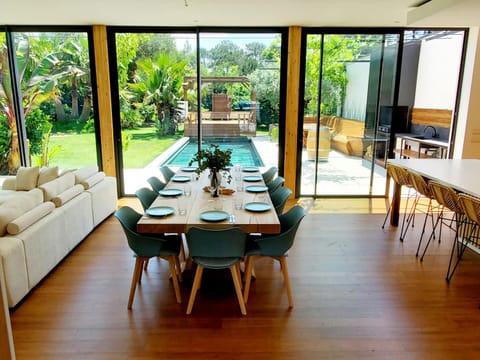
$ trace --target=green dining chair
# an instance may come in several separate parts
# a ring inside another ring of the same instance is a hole
[[[267,184],[273,180],[278,170],[278,168],[273,166],[271,167],[263,173],[262,174],[263,179],[265,183],[266,184]]]
[[[135,193],[136,196],[139,200],[144,210],[148,209],[153,202],[157,197],[157,192],[145,187],[138,189]]]
[[[177,270],[180,271],[179,257],[180,249],[180,242],[178,236],[169,236],[163,235],[147,236],[136,232],[136,224],[142,215],[138,213],[133,209],[127,206],[123,206],[115,212],[115,216],[119,221],[124,231],[129,246],[133,252],[136,259],[135,263],[134,272],[132,278],[130,292],[128,302],[128,309],[132,308],[135,293],[137,284],[141,282],[142,269],[145,262],[152,257],[158,257],[168,261],[177,303],[181,303],[181,298],[179,284],[177,276]]]
[[[248,300],[254,261],[261,257],[269,257],[279,261],[282,269],[284,280],[286,285],[289,307],[293,307],[294,305],[286,258],[289,250],[293,245],[296,234],[301,221],[306,215],[306,212],[301,206],[297,205],[278,217],[281,225],[281,233],[274,235],[266,235],[249,237],[247,244],[245,281],[244,296],[244,301],[246,304]],[[259,286],[258,277],[257,275],[257,286]]]
[[[284,208],[292,192],[288,187],[280,187],[272,193],[270,194],[271,200],[277,214],[278,215],[282,214],[284,210]]]
[[[136,191],[135,194],[141,203],[144,211],[149,208],[158,196],[156,192],[150,189],[144,187]],[[182,236],[181,234],[171,233],[167,236],[173,237],[174,235],[178,237],[181,245],[180,252],[180,256],[183,262],[185,259],[185,251]],[[149,261],[147,260],[144,264],[144,269],[147,270]],[[180,280],[182,280],[181,274],[179,276]]]
[[[203,271],[204,268],[211,269],[230,269],[237,297],[242,314],[246,316],[246,309],[242,294],[241,284],[241,280],[239,264],[245,254],[246,234],[239,228],[232,228],[216,230],[193,227],[188,230],[187,239],[190,255],[197,266],[186,313],[191,315],[197,291],[200,285]]]
[[[167,184],[169,182],[171,178],[175,175],[175,172],[171,170],[168,166],[161,166],[160,168],[160,172],[161,172],[164,178],[164,180]]]
[[[167,185],[158,178],[159,177],[153,176],[149,178],[147,180],[148,184],[149,183],[153,190],[154,191],[158,193],[161,190]]]
[[[285,181],[285,180],[283,177],[279,176],[277,177],[267,184],[266,185],[270,194],[277,190],[279,188],[284,185]]]

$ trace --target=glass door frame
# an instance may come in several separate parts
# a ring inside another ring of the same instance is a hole
[[[119,196],[132,195],[125,193],[125,187],[123,176],[124,171],[122,149],[122,139],[120,121],[119,93],[118,84],[115,38],[117,33],[139,33],[194,34],[196,38],[197,64],[197,84],[201,84],[201,78],[199,69],[200,55],[200,37],[202,33],[237,33],[246,34],[277,33],[281,35],[281,52],[280,57],[281,61],[280,74],[279,137],[279,153],[278,162],[279,174],[283,174],[284,162],[284,157],[283,157],[285,141],[286,87],[288,48],[288,28],[282,27],[138,27],[108,26],[107,30],[109,65],[111,94],[112,102],[112,113],[114,121],[113,126],[116,169],[116,174],[119,191]],[[201,117],[201,108],[197,105],[197,115],[200,120]],[[198,130],[199,138],[201,135],[201,121],[198,121]],[[197,85],[197,96],[199,102],[200,100],[200,87]]]
[[[302,132],[304,120],[306,56],[307,46],[307,36],[312,34],[324,36],[330,34],[359,34],[378,35],[397,34],[399,37],[394,92],[393,106],[398,106],[400,79],[402,72],[402,59],[405,42],[404,34],[408,31],[417,31],[421,30],[426,31],[464,31],[464,42],[461,57],[460,71],[457,89],[455,105],[451,126],[451,133],[454,137],[457,121],[457,110],[460,100],[462,79],[463,75],[463,68],[465,60],[465,52],[468,39],[468,29],[464,28],[408,28],[303,28],[302,33],[300,63],[300,77],[299,100],[298,135],[297,148],[296,171],[300,176],[296,176],[296,189],[295,196],[298,197],[302,196],[301,190],[302,148]],[[369,194],[361,195],[318,195],[316,190],[317,180],[316,182],[317,174],[315,174],[315,190],[313,195],[307,195],[315,198],[324,197],[388,197],[389,193],[389,181],[386,181],[384,195],[372,195],[371,185],[370,187]],[[380,97],[377,97],[377,110],[375,120],[376,125],[378,127],[380,106]],[[451,155],[454,144],[450,142],[450,155]],[[379,85],[381,87],[381,79]],[[316,123],[319,123],[319,118]]]

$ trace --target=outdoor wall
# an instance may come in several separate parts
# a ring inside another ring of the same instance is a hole
[[[421,45],[416,86],[414,107],[418,108],[441,109],[453,110],[455,106],[455,101],[456,97],[463,42],[463,36],[450,36],[428,40],[423,40]]]
[[[346,65],[347,79],[348,79],[344,104],[344,108],[342,113],[342,117],[352,119],[361,120],[365,120],[367,99],[370,62],[351,62]]]

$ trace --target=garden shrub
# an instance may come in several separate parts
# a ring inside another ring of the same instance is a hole
[[[8,174],[8,158],[10,154],[11,135],[11,131],[7,121],[5,117],[0,116],[0,174]]]
[[[44,134],[51,130],[50,116],[43,113],[43,111],[39,109],[35,109],[28,114],[25,119],[27,137],[29,141],[29,146],[30,154],[41,154],[42,150],[42,143]]]

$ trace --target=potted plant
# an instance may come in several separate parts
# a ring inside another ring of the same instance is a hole
[[[208,169],[210,170],[210,186],[212,189],[212,196],[218,196],[218,187],[221,182],[222,172],[225,176],[229,184],[231,180],[231,176],[229,172],[229,167],[232,166],[231,159],[232,149],[221,150],[218,145],[210,144],[208,148],[199,150],[189,162],[189,166],[191,166],[195,163],[199,163],[195,173],[199,174]]]

